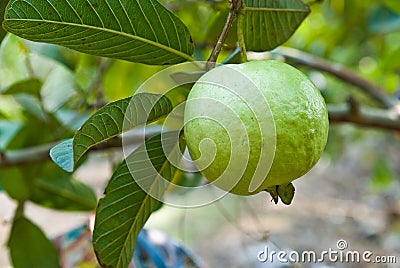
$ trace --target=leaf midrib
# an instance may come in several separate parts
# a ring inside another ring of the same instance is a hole
[[[75,27],[86,29],[101,31],[107,32],[116,35],[120,35],[132,39],[146,43],[159,48],[167,51],[171,53],[179,56],[189,61],[196,61],[193,57],[187,54],[173,48],[139,36],[125,33],[125,32],[118,31],[106,28],[102,28],[100,27],[83,24],[79,24],[68,22],[61,22],[48,20],[28,19],[6,19],[4,23],[11,22],[20,21],[32,23],[34,22],[41,23],[45,23]]]
[[[157,173],[158,174],[155,179],[155,180],[160,177],[160,173],[162,173],[168,164],[169,162],[169,157],[165,155],[164,155],[166,159],[160,169]],[[144,205],[149,198],[153,198],[148,194],[146,194],[146,196],[140,206],[138,211],[137,215],[139,215],[143,208],[144,210]],[[121,260],[121,254],[120,254],[118,259],[117,266],[118,267],[119,267]],[[130,228],[129,232],[127,237],[129,238],[134,228]],[[132,226],[134,226],[138,219],[138,217],[135,217],[134,222],[133,220]],[[125,239],[124,246],[123,248],[125,248],[127,243],[128,243],[129,239]],[[150,188],[150,192],[152,190],[155,184],[156,183],[153,183]],[[182,136],[179,139],[179,141],[181,140]],[[172,154],[173,150],[169,153]],[[161,201],[155,200],[159,202]],[[179,142],[178,144],[179,147]]]

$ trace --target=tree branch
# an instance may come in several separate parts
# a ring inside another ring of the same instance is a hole
[[[9,167],[14,166],[21,166],[25,165],[44,161],[51,160],[49,153],[50,149],[62,141],[57,141],[59,142],[55,142],[17,150],[12,150],[4,152],[0,152],[0,169]],[[137,145],[144,141],[142,139],[147,139],[161,132],[160,127],[158,126],[154,126],[150,127],[146,127],[146,132],[142,129],[138,129],[135,131],[124,136],[124,142],[122,142],[122,136],[115,137],[94,147],[91,148],[90,151],[99,151],[114,148],[119,148],[123,146],[128,144]]]
[[[307,66],[318,70],[326,72],[342,80],[359,88],[366,94],[376,101],[381,105],[386,108],[391,108],[395,104],[395,100],[385,93],[384,89],[372,83],[358,74],[346,68],[339,64],[330,62],[326,60],[309,54],[293,48],[280,47],[269,53],[277,55],[284,57],[287,60],[296,64]]]
[[[221,51],[223,45],[226,39],[229,30],[237,13],[241,8],[242,2],[242,0],[229,0],[230,4],[230,7],[228,15],[222,31],[212,52],[208,60],[207,61],[207,70],[209,70],[213,68]]]
[[[400,130],[400,105],[395,109],[390,110],[371,108],[366,108],[355,106],[353,102],[349,101],[349,105],[328,105],[328,109],[329,119],[331,123],[341,123],[346,122],[355,124],[360,126],[367,127],[376,128],[386,130]]]

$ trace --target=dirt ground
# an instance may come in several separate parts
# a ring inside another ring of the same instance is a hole
[[[329,157],[323,157],[314,169],[299,180],[295,181],[296,195],[292,205],[273,204],[266,192],[252,197],[239,197],[230,195],[217,202],[203,207],[186,209],[165,206],[159,211],[153,214],[148,223],[146,228],[155,228],[165,232],[188,247],[210,267],[229,267],[233,268],[264,267],[400,267],[400,264],[383,264],[360,262],[333,262],[326,256],[324,263],[317,262],[297,263],[293,264],[279,262],[276,255],[273,263],[269,259],[264,262],[257,259],[266,255],[261,253],[267,249],[268,253],[284,251],[288,254],[294,252],[315,251],[317,255],[330,250],[342,252],[337,248],[346,244],[346,250],[362,253],[369,250],[372,254],[371,260],[378,256],[395,256],[400,263],[400,229],[399,182],[392,184],[392,191],[384,195],[375,193],[368,188],[369,168],[362,165],[359,153],[366,146],[361,143],[352,145],[351,150],[346,150],[334,164]],[[86,222],[89,215],[84,213],[66,213],[53,211],[29,204],[26,211],[28,217],[44,229],[48,237],[54,237]],[[100,196],[110,171],[110,164],[99,156],[95,156],[76,173],[78,177],[93,187]],[[15,204],[4,195],[0,193],[0,267],[9,267],[8,253],[5,245]],[[190,192],[181,198],[200,198],[196,192]]]

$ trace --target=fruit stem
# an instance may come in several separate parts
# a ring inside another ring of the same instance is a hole
[[[279,199],[278,190],[277,192],[278,186],[271,186],[273,187],[269,187],[266,189],[264,190],[267,192],[271,195],[272,199],[271,201],[274,201],[275,204],[277,204]]]
[[[279,199],[286,205],[290,205],[293,199],[295,193],[295,189],[292,183],[288,183],[290,184],[277,185],[266,188],[265,191],[269,193],[272,198],[272,202],[273,200],[276,205],[278,203]]]
[[[230,6],[229,13],[222,31],[212,52],[208,60],[207,61],[207,67],[206,65],[207,70],[209,70],[215,67],[215,64],[220,53],[223,45],[225,41],[229,30],[237,13],[238,13],[242,6],[242,0],[229,0]]]

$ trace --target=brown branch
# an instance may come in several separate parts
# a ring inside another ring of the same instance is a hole
[[[382,109],[370,108],[357,107],[357,112],[354,112],[355,108],[354,103],[350,102],[348,105],[334,106],[328,104],[328,109],[329,119],[331,123],[351,123],[359,126],[375,128],[386,130],[400,130],[400,111],[399,106],[397,109],[387,110]]]
[[[280,47],[270,53],[275,54],[283,57],[287,60],[296,64],[307,66],[318,70],[326,72],[342,80],[359,88],[366,94],[376,101],[381,105],[386,108],[390,108],[395,104],[395,100],[385,93],[384,89],[372,83],[358,74],[346,68],[339,64],[331,62],[321,58],[317,57],[293,48]]]
[[[352,96],[350,96],[347,101],[348,102],[349,110],[350,108],[350,113],[354,116],[358,116],[360,112],[360,105],[356,99]]]
[[[0,168],[7,168],[7,167],[23,165],[33,163],[44,161],[50,159],[49,152],[50,149],[58,143],[51,143],[49,144],[45,144],[43,145],[26,148],[19,150],[13,150],[0,153],[1,157],[0,158]]]
[[[29,164],[36,163],[48,160],[51,160],[49,153],[50,149],[59,143],[59,142],[50,143],[36,146],[22,149],[18,150],[12,150],[4,152],[0,152],[0,169],[9,167],[14,166],[21,166]],[[139,145],[145,139],[149,138],[154,135],[160,133],[160,128],[156,126],[152,127],[146,127],[146,132],[142,129],[137,129],[137,131],[127,134],[124,138],[124,142],[122,142],[122,137],[118,136],[111,139],[96,146],[91,148],[90,151],[99,151],[114,148],[119,148],[126,144],[133,145]]]
[[[242,0],[229,0],[230,4],[230,7],[228,15],[222,31],[212,52],[208,60],[207,61],[207,70],[209,70],[213,68],[221,51],[223,45],[226,39],[229,30],[237,13],[238,13],[242,6]]]

